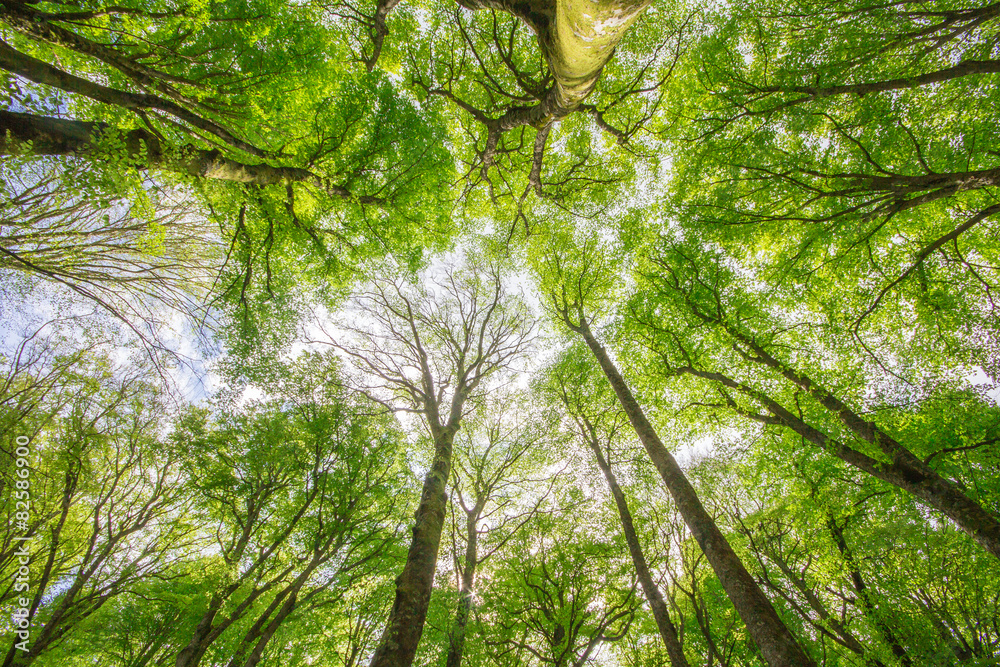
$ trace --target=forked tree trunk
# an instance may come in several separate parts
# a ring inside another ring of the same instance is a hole
[[[215,594],[210,601],[208,608],[196,627],[192,638],[189,642],[176,656],[175,667],[191,667],[197,665],[207,649],[209,643],[208,638],[212,633],[214,621],[225,599]]]
[[[647,8],[652,0],[458,0],[459,4],[471,10],[486,9],[504,11],[524,21],[536,34],[540,48],[555,81],[539,104],[527,107],[513,107],[497,121],[500,132],[526,125],[542,127],[575,112],[594,89],[604,67],[613,55],[615,48],[628,30]]]
[[[622,377],[603,348],[593,335],[585,319],[581,317],[578,325],[569,324],[587,343],[618,398],[635,431],[666,485],[683,518],[705,555],[764,658],[771,667],[815,667],[815,663],[798,644],[752,576],[747,570],[707,511],[703,507],[695,491],[674,458],[664,446]]]

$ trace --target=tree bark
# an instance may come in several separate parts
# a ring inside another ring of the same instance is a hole
[[[571,327],[584,338],[612,387],[639,438],[662,478],[687,525],[701,548],[766,661],[773,667],[814,667],[815,663],[798,644],[752,576],[747,570],[711,517],[702,505],[695,491],[674,458],[661,442],[629,388],[603,348],[593,335],[586,320],[581,315],[578,325]]]
[[[0,39],[0,67],[37,83],[54,87],[64,91],[85,96],[103,103],[127,109],[154,109],[168,113],[196,128],[212,134],[235,148],[261,158],[266,157],[264,151],[236,137],[226,129],[172,101],[149,94],[138,94],[107,87],[63,71],[25,54],[18,52]]]
[[[435,456],[432,468],[425,477],[419,506],[416,514],[412,539],[403,571],[397,579],[394,603],[377,649],[370,663],[370,667],[408,667],[413,661],[422,632],[430,599],[447,504],[446,484],[450,474],[454,434],[458,431],[458,424],[450,422],[444,429],[432,424],[435,446]]]
[[[546,35],[539,35],[542,48],[556,81],[556,102],[559,108],[577,108],[595,87],[604,65],[612,58],[615,47],[628,29],[647,7],[652,0],[556,0],[555,27]]]
[[[118,70],[144,88],[152,88],[179,100],[180,96],[165,82],[172,80],[177,81],[182,79],[154,70],[139,63],[136,59],[109,46],[86,38],[51,22],[53,16],[34,11],[28,4],[14,0],[0,0],[0,18],[15,30],[36,40],[44,42],[97,59]]]
[[[461,586],[455,616],[449,636],[449,646],[446,662],[446,667],[460,667],[464,652],[466,629],[471,611],[474,592],[475,575],[478,564],[478,519],[480,511],[478,504],[467,517],[467,538],[464,567],[461,578]]]
[[[162,169],[194,177],[263,185],[301,183],[311,185],[331,196],[350,199],[362,204],[383,204],[379,197],[353,195],[350,191],[306,169],[294,167],[274,166],[265,163],[249,164],[226,158],[219,150],[206,150],[187,145],[174,149],[165,148],[156,136],[145,130],[139,129],[123,132],[102,123],[69,120],[0,110],[0,155],[15,155],[26,154],[42,156],[56,155],[76,157],[89,157],[99,153],[103,137],[120,137],[125,160],[137,169]]]
[[[1000,559],[1000,520],[966,495],[957,484],[944,478],[872,422],[867,422],[827,391],[766,354],[761,347],[754,344],[754,352],[761,355],[758,360],[777,369],[798,386],[812,395],[826,408],[838,416],[843,424],[859,438],[875,445],[889,458],[889,462],[879,461],[832,438],[801,419],[772,398],[722,374],[685,367],[677,370],[694,376],[712,380],[752,397],[772,414],[773,418],[763,417],[746,410],[737,410],[740,414],[763,422],[783,425],[847,463],[875,477],[904,490],[945,515],[993,555]]]
[[[401,0],[381,0],[377,3],[375,15],[372,18],[372,24],[370,27],[373,42],[372,53],[368,58],[362,58],[369,72],[373,71],[375,65],[380,56],[383,46],[385,37],[388,36],[389,31],[386,22],[388,15]]]
[[[608,462],[604,456],[599,443],[591,434],[583,434],[587,443],[596,456],[598,464],[610,488],[618,510],[622,527],[633,563],[642,589],[649,604],[672,666],[677,667],[689,667],[676,628],[670,618],[666,604],[658,587],[652,577],[635,530],[631,514],[626,499]]]
[[[495,122],[495,131],[504,132],[527,125],[539,127],[555,122],[577,110],[594,89],[605,64],[610,60],[617,45],[631,26],[647,8],[652,0],[458,0],[461,5],[471,10],[492,9],[506,12],[524,21],[536,34],[540,48],[555,82],[537,105],[513,107]]]

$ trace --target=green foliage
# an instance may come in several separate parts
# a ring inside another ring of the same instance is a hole
[[[82,303],[116,317],[145,347],[135,358],[96,328],[60,336],[5,331],[0,376],[0,630],[13,630],[16,536],[29,532],[34,651],[21,662],[42,665],[364,665],[376,649],[396,594],[427,454],[427,424],[385,410],[429,414],[449,428],[449,508],[417,665],[443,665],[452,638],[462,572],[475,565],[464,659],[467,665],[654,666],[668,660],[635,576],[616,510],[579,432],[591,427],[632,510],[637,535],[692,665],[763,666],[764,658],[664,486],[591,352],[603,346],[699,499],[799,644],[829,667],[995,664],[1000,650],[997,562],[973,527],[939,498],[964,499],[990,519],[1000,516],[998,238],[1000,9],[984,0],[861,1],[770,0],[650,6],[619,43],[581,108],[520,123],[555,86],[546,3],[235,0],[124,0],[114,6],[86,1],[3,4],[0,55],[0,294],[5,318],[26,303],[75,317]],[[227,385],[196,405],[171,394],[180,366],[161,355],[178,312],[205,351],[226,350],[214,369]],[[32,509],[28,523],[17,524],[17,437],[31,440]],[[544,340],[531,349],[534,304],[548,317]],[[301,350],[326,326],[332,351]],[[593,334],[589,350],[573,333]]]

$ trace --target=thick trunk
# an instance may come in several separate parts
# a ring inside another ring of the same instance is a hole
[[[647,7],[652,0],[556,0],[555,23],[545,35],[539,35],[540,43],[556,82],[555,104],[556,108],[575,110],[594,89],[604,66],[612,57],[615,47],[628,29]]]
[[[381,53],[385,37],[388,35],[388,28],[386,24],[386,20],[388,15],[401,0],[379,0],[374,17],[370,29],[373,43],[371,56],[364,59],[368,71],[372,71]]]
[[[473,594],[471,589],[461,591],[456,611],[456,615],[449,636],[449,648],[446,660],[446,667],[460,667],[464,655],[465,637],[468,621],[471,611]]]
[[[467,539],[464,568],[461,579],[461,588],[455,616],[449,638],[449,647],[446,662],[446,667],[460,667],[463,658],[467,625],[471,610],[474,592],[475,574],[478,563],[478,517],[479,509],[477,505],[475,512],[467,517]]]
[[[604,66],[611,58],[618,43],[651,2],[645,0],[458,0],[465,8],[501,10],[519,18],[535,31],[540,48],[555,82],[538,104],[528,107],[514,107],[495,122],[500,133],[526,125],[540,127],[562,118],[577,110],[594,89]]]
[[[403,571],[397,579],[395,599],[387,624],[369,667],[409,667],[413,660],[422,632],[430,599],[447,504],[446,484],[450,474],[453,440],[457,426],[449,426],[443,430],[435,429],[435,456],[432,468],[426,475],[413,529],[413,535]]]
[[[602,347],[593,336],[586,321],[581,318],[579,326],[575,328],[583,337],[600,365],[648,454],[664,481],[686,524],[691,531],[766,661],[773,667],[811,667],[816,664],[797,643],[753,578],[701,503],[695,491],[674,458],[661,442],[624,380]]]
[[[667,606],[658,587],[651,575],[634,527],[632,516],[627,504],[626,499],[608,462],[603,455],[599,444],[591,438],[587,438],[587,442],[597,458],[598,463],[611,489],[619,514],[622,527],[633,563],[641,586],[648,602],[673,667],[689,667],[676,628],[669,617]]]
[[[867,191],[888,193],[900,198],[910,194],[928,193],[907,201],[907,207],[914,206],[910,202],[923,203],[964,191],[992,187],[1000,184],[1000,169],[994,168],[964,172],[944,173],[933,173],[916,176],[893,174],[886,176],[875,176],[859,174],[831,174],[829,178],[846,179],[850,185],[843,189],[826,192],[827,196],[849,196]]]
[[[143,129],[120,132],[102,123],[77,121],[5,111],[0,111],[0,155],[27,154],[43,156],[54,155],[78,157],[93,157],[104,135],[121,136],[125,159],[138,169],[162,169],[195,177],[254,184],[264,186],[276,184],[303,183],[317,188],[332,196],[351,199],[363,204],[381,203],[378,198],[367,196],[354,197],[348,190],[303,168],[242,163],[225,157],[217,150],[204,150],[189,145],[170,150],[164,148],[156,136]],[[7,141],[8,132],[13,141]],[[31,142],[30,148],[23,142]]]
[[[196,627],[191,640],[178,654],[175,663],[175,667],[192,667],[198,664],[208,645],[208,638],[212,631],[215,618],[222,606],[223,599],[218,596],[214,596],[209,603],[209,607]]]

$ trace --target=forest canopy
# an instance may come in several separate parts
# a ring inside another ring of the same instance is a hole
[[[740,0],[716,3],[607,0],[0,0],[0,622],[2,667],[108,665],[114,667],[488,667],[811,667],[987,666],[1000,662],[1000,198],[1000,4],[986,0]]]

